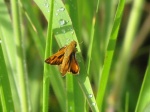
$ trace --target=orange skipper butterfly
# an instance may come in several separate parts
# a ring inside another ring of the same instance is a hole
[[[77,61],[75,57],[75,54],[77,50],[76,49],[77,43],[76,41],[72,41],[69,45],[66,46],[61,48],[58,52],[54,54],[45,60],[46,63],[53,65],[59,65],[60,67],[60,71],[63,77],[64,76],[66,76],[64,75],[68,72],[74,73],[72,74],[77,74],[79,73],[79,69],[80,69]]]

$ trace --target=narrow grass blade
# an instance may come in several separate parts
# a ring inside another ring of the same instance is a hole
[[[127,27],[127,28],[124,39],[122,47],[119,54],[118,59],[116,63],[114,72],[115,76],[115,78],[112,85],[113,85],[111,92],[108,99],[108,105],[111,105],[114,109],[115,110],[116,105],[119,105],[121,96],[122,96],[125,82],[126,82],[127,72],[128,71],[131,60],[131,56],[132,52],[131,51],[134,38],[137,31],[137,27],[140,22],[140,11],[142,10],[143,4],[143,0],[139,0],[137,1],[135,0],[133,3],[132,12],[131,10],[129,21]]]
[[[86,106],[85,108],[86,101],[81,89],[80,88],[78,83],[77,80],[76,81],[73,75],[69,76],[71,75],[67,75],[66,78],[67,96],[67,109],[68,111],[81,112],[85,112],[86,110]],[[73,26],[76,33],[78,37],[80,37],[79,34],[80,30],[79,32],[79,27],[78,12],[79,14],[78,9],[78,1],[75,0],[75,1],[66,0],[66,4],[65,5],[72,21]]]
[[[118,33],[121,21],[121,19],[125,3],[125,0],[120,0],[119,4],[118,5],[117,12],[116,10],[116,15],[114,21],[113,27],[111,33],[110,39],[108,45],[105,58],[104,63],[102,74],[99,86],[97,95],[96,99],[99,109],[101,110],[103,105],[101,104],[103,104],[103,100],[105,93],[106,88],[109,75],[110,69],[112,62],[113,57],[116,43]]]
[[[17,64],[16,68],[18,80],[18,85],[20,94],[21,110],[24,112],[29,111],[30,107],[29,103],[30,101],[27,94],[28,93],[27,84],[26,86],[27,82],[27,72],[25,68],[26,63],[25,58],[23,53],[24,51],[23,46],[23,42],[22,44],[23,39],[21,33],[21,27],[20,14],[19,10],[20,12],[19,1],[17,0],[12,0],[11,2],[11,6],[12,16],[13,24],[14,34],[15,42],[16,52],[15,50],[16,56],[15,55],[16,59],[16,66]]]
[[[99,0],[98,0],[97,7],[92,21],[92,23],[91,27],[92,25],[91,29],[91,33],[90,40],[91,38],[90,43],[90,44],[88,52],[88,61],[87,70],[87,74],[89,74],[90,68],[91,63],[90,65],[91,59],[92,51],[94,38],[95,30],[96,25],[95,27],[96,19],[96,15],[98,11],[99,5]]]
[[[3,51],[4,57],[6,64],[8,74],[11,87],[13,101],[15,101],[14,106],[15,106],[15,110],[20,111],[21,109],[20,105],[19,107],[18,105],[20,104],[19,97],[19,91],[17,89],[18,82],[15,80],[17,80],[16,73],[16,54],[15,50],[16,52],[15,42],[13,36],[13,29],[11,24],[12,22],[10,18],[9,11],[8,12],[7,7],[3,0],[0,0],[0,7],[1,5],[0,11],[1,15],[0,13],[0,31],[1,43]]]
[[[87,112],[86,103],[86,99],[83,92],[82,91],[82,90],[79,85],[77,80],[75,80],[77,79],[73,77],[73,81],[74,91],[73,90],[74,94],[74,98],[75,110],[75,112],[83,111],[81,112]]]
[[[45,57],[43,57],[45,46],[45,41],[41,25],[40,24],[38,21],[38,19],[37,19],[35,14],[34,13],[31,3],[29,0],[21,0],[21,5],[23,10],[24,8],[24,13],[26,16],[30,24],[31,25],[27,25],[33,29],[37,36],[36,37],[32,36],[32,37],[35,41],[35,45],[36,45],[39,51],[40,55],[42,59]]]
[[[4,59],[3,53],[2,51],[1,42],[0,44],[0,97],[2,106],[3,112],[6,112],[15,111],[14,107],[14,103],[12,98],[12,94],[10,84],[9,77],[7,72],[6,65]]]
[[[66,101],[67,105],[66,108],[67,106],[67,111],[70,112],[70,111],[75,112],[75,108],[74,95],[74,90],[73,77],[72,78],[71,74],[68,74],[66,77],[66,84],[67,98],[67,103]]]
[[[129,112],[129,93],[127,91],[126,95],[125,104],[125,112]]]
[[[65,84],[63,82],[62,77],[61,77],[59,72],[58,69],[51,69],[50,74],[49,72],[50,78],[50,83],[52,86],[55,94],[60,105],[62,112],[66,112],[66,99],[67,101],[66,93]]]
[[[49,92],[50,79],[49,79],[50,77],[49,76],[50,74],[49,65],[45,63],[44,66],[44,70],[43,85],[43,107],[42,111],[45,112],[49,111],[48,110],[48,100],[47,100],[49,96],[48,94]],[[52,29],[52,25],[54,25],[50,23],[53,23],[53,18],[54,4],[54,0],[51,0],[50,5],[51,3],[50,8],[50,13],[49,20],[48,29],[46,43],[45,60],[50,54],[51,56],[52,41],[52,32],[53,34]]]

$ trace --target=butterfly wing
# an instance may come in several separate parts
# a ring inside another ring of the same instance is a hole
[[[70,60],[68,60],[68,61],[63,68],[61,63],[60,67],[60,71],[62,75],[62,76],[66,76],[65,75],[69,69],[70,64]]]
[[[64,75],[68,72],[74,73],[72,74],[77,74],[79,73],[79,69],[80,69],[78,64],[75,58],[76,48],[75,49],[76,45],[76,42],[74,41],[69,44],[69,45],[62,48],[56,53],[50,57],[45,60],[46,63],[53,65],[59,65],[61,74],[63,75],[61,76],[66,76]]]
[[[54,54],[50,57],[45,60],[46,63],[53,65],[60,65],[62,63],[64,56],[64,52],[65,54],[66,47],[62,47],[58,52]]]
[[[67,72],[71,72],[73,73],[76,74],[77,72],[75,70],[77,67],[75,67],[77,65],[78,66],[77,61],[75,60],[75,49],[73,50],[73,52],[69,53],[68,52],[65,52],[64,56],[63,61],[60,67],[60,72],[61,72],[62,76],[65,76],[65,75]],[[73,67],[75,67],[74,69]],[[74,66],[75,63],[75,66]],[[68,48],[67,48],[68,49]],[[79,68],[79,67],[78,68]],[[79,69],[78,70],[79,70]]]
[[[76,59],[75,57],[75,53],[74,51],[71,55],[71,59],[69,71],[70,72],[74,74],[78,74],[79,73],[79,69],[80,69]]]

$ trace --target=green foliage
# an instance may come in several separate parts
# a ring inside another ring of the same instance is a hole
[[[94,1],[80,0],[66,0],[62,2],[61,0],[36,0],[32,1],[28,0],[13,0],[10,2],[0,0],[0,82],[0,110],[7,111],[27,112],[30,111],[36,112],[40,111],[44,112],[48,111],[53,112],[59,111],[66,112],[86,112],[91,111],[96,112],[109,110],[120,111],[135,111],[137,112],[149,110],[150,99],[148,94],[149,92],[149,80],[150,63],[147,58],[143,58],[141,53],[147,52],[147,54],[142,54],[148,57],[148,52],[148,50],[137,49],[136,52],[133,48],[136,46],[141,45],[141,43],[133,43],[141,39],[134,37],[140,35],[137,30],[143,30],[138,26],[142,16],[140,12],[143,6],[143,0],[134,1],[131,11],[126,11],[127,5],[133,3],[129,1],[128,4],[124,0],[114,1],[107,0],[103,1],[98,0]],[[67,73],[65,77],[62,77],[57,66],[52,66],[45,63],[44,60],[56,52],[62,47],[69,44],[74,39],[77,43],[77,51],[76,56],[80,69],[79,75],[72,75],[71,73]],[[133,55],[138,51],[138,55]],[[144,64],[141,59],[145,59]],[[142,63],[144,67],[139,67]],[[127,18],[129,14],[130,13],[129,19]]]
[[[12,98],[11,87],[10,89],[10,84],[7,71],[6,68],[5,62],[4,61],[4,57],[2,52],[2,48],[0,44],[0,64],[1,62],[0,71],[0,97],[2,106],[1,111],[5,111],[3,112],[10,111],[14,111],[14,106],[13,102],[14,103]]]

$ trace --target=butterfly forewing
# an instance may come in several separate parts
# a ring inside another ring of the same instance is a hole
[[[68,63],[70,63],[69,59],[68,61],[64,67],[63,68],[61,63],[60,67],[60,71],[62,75],[62,76],[66,76],[64,75],[68,72],[70,64]]]
[[[58,52],[54,54],[50,57],[45,60],[46,63],[53,65],[60,65],[61,64],[63,60],[66,47],[62,47]]]

